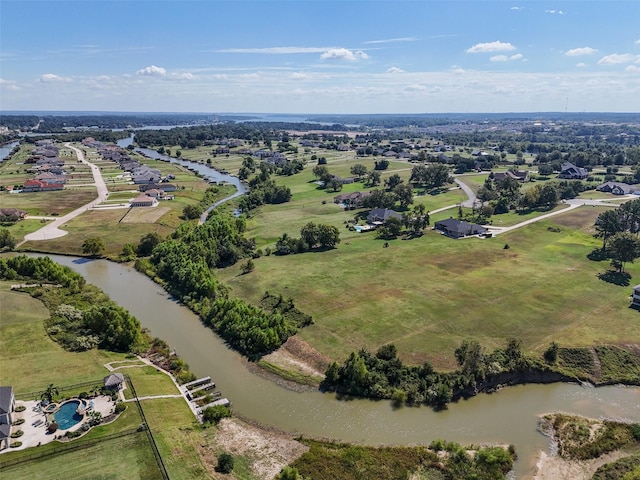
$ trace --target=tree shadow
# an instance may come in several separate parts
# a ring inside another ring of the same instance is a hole
[[[608,283],[611,283],[620,286],[630,286],[630,281],[631,275],[626,272],[620,272],[609,270],[605,272],[598,274],[598,278]]]
[[[590,252],[587,256],[587,258],[592,261],[600,261],[607,260],[608,258],[606,250],[602,250],[601,248],[597,248]]]

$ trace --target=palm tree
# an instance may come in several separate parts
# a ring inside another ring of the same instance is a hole
[[[52,402],[53,398],[59,394],[58,388],[53,384],[49,384],[49,385],[45,391],[40,395],[41,400],[44,401],[48,402]]]

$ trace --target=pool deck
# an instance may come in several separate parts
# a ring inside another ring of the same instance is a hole
[[[16,406],[24,405],[27,409],[22,412],[13,413],[16,419],[22,418],[26,421],[18,426],[13,426],[12,431],[22,430],[24,433],[21,437],[10,440],[23,442],[20,447],[4,449],[1,453],[25,449],[52,442],[58,438],[64,436],[67,431],[74,431],[79,429],[84,422],[83,421],[66,430],[59,430],[52,434],[47,433],[47,421],[46,414],[35,410],[40,401],[21,401],[17,400]],[[94,403],[94,411],[100,412],[104,418],[114,412],[114,404],[108,396],[101,395],[91,399]]]

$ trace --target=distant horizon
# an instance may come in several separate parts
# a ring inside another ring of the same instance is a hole
[[[157,1],[1,0],[0,111],[217,112],[285,112],[341,115],[404,112],[496,113],[517,112],[593,112],[634,113],[640,111],[640,1],[536,0],[428,0],[379,0],[371,3],[360,0],[241,0],[227,1],[171,0]]]

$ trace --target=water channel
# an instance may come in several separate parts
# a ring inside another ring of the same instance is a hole
[[[365,444],[426,444],[438,438],[465,443],[492,442],[515,445],[519,455],[516,471],[517,478],[527,478],[532,473],[538,451],[547,448],[548,440],[536,431],[538,414],[561,411],[597,418],[604,417],[626,418],[640,423],[640,388],[610,387],[595,388],[572,384],[528,385],[507,388],[493,394],[483,394],[468,400],[451,404],[447,410],[436,412],[426,407],[393,409],[389,401],[374,401],[363,399],[337,400],[334,394],[315,392],[298,393],[283,388],[249,371],[243,358],[229,348],[188,309],[171,300],[162,289],[145,276],[126,266],[103,260],[89,260],[72,257],[50,255],[54,260],[75,270],[110,295],[112,299],[135,315],[154,335],[164,339],[189,363],[193,372],[199,376],[210,375],[224,395],[232,401],[234,410],[246,417],[289,431]]]
[[[13,149],[13,148],[19,144],[19,141],[14,141],[0,146],[0,163],[6,159],[9,155]]]
[[[516,478],[528,478],[533,472],[538,451],[546,449],[549,440],[536,431],[538,415],[548,412],[562,411],[596,418],[606,417],[622,418],[640,422],[640,388],[610,387],[594,388],[573,384],[527,385],[507,388],[491,395],[483,394],[468,400],[451,404],[447,410],[436,412],[427,407],[394,409],[389,401],[375,401],[364,399],[337,400],[334,394],[315,392],[293,392],[250,372],[244,359],[229,348],[189,310],[170,299],[164,291],[145,276],[126,266],[103,260],[90,260],[74,257],[51,255],[54,260],[70,267],[107,293],[114,301],[126,308],[154,335],[166,340],[189,364],[193,372],[199,376],[210,375],[224,395],[232,401],[234,410],[246,417],[288,431],[364,444],[426,444],[438,438],[465,443],[491,443],[514,444],[520,456],[515,468]],[[240,195],[246,190],[237,178],[222,174],[207,166],[165,156],[148,149],[135,149],[149,156],[194,168],[204,176],[236,185]],[[131,143],[131,137],[118,142],[123,148]]]

